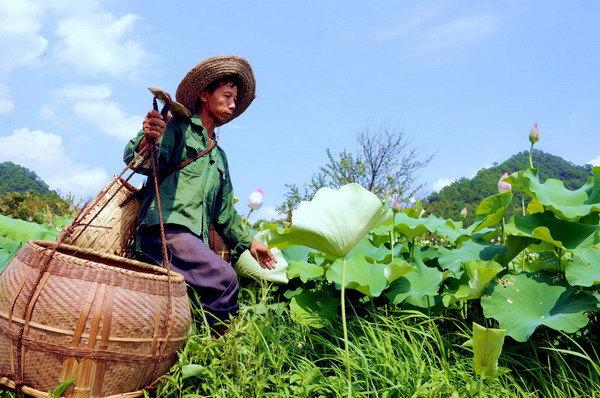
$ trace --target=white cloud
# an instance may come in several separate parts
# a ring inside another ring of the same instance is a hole
[[[0,55],[0,75],[6,74],[16,67],[30,65],[36,62],[39,56],[43,54],[47,47],[47,40],[38,33],[42,27],[41,19],[43,7],[31,1],[25,0],[18,1],[0,1]]]
[[[56,94],[61,97],[74,101],[79,100],[98,100],[111,98],[111,89],[108,84],[88,85],[77,83],[73,83],[61,89],[56,90]]]
[[[37,130],[32,131],[26,128],[22,128],[12,132],[9,136],[0,137],[0,161],[10,161],[32,170],[53,189],[58,190],[63,194],[72,194],[78,198],[85,198],[95,195],[109,179],[108,175],[102,168],[89,166],[85,164],[75,162],[67,155],[64,149],[62,138],[58,135]]]
[[[143,48],[141,43],[130,38],[135,22],[140,18],[136,15],[130,13],[118,18],[107,12],[97,10],[96,12],[67,17],[59,21],[55,32],[62,41],[58,47],[57,56],[60,61],[72,67],[79,72],[87,75],[91,74],[106,73],[118,76],[127,75],[131,76],[136,75],[142,65],[151,57]]]
[[[0,83],[0,113],[6,113],[12,111],[14,108],[14,103],[10,98],[8,95],[8,88]]]
[[[252,212],[250,216],[250,222],[255,222],[261,219],[268,220],[272,220],[277,218],[281,218],[281,214],[272,206],[264,206],[257,210]]]
[[[143,116],[128,116],[122,111],[117,103],[108,101],[83,101],[75,104],[74,109],[75,115],[82,120],[92,124],[101,131],[107,134],[124,140],[128,140],[134,134],[142,128]]]
[[[598,166],[600,166],[600,155],[594,159],[590,160],[591,161],[586,162],[586,164],[590,164],[595,167]]]
[[[456,180],[446,177],[442,177],[444,178],[439,178],[437,181],[432,184],[432,187],[433,191],[438,192],[444,187],[449,185],[455,181]]]
[[[376,34],[375,39],[381,41],[395,40],[400,42],[406,50],[406,55],[414,57],[423,57],[429,62],[433,61],[431,57],[438,58],[443,55],[455,55],[457,50],[482,40],[497,31],[501,26],[501,16],[493,14],[476,14],[452,16],[453,10],[448,7],[449,3],[430,2],[416,4],[411,11],[404,13],[401,20],[397,21],[395,25],[380,31]]]

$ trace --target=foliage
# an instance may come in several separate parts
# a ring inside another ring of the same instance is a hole
[[[24,193],[13,192],[0,196],[0,214],[13,218],[42,224],[47,223],[56,224],[60,219],[73,218],[77,212],[77,208],[73,203],[73,198],[62,198],[54,192],[42,195],[38,195],[32,191],[28,191]]]
[[[285,195],[285,200],[276,210],[286,215],[285,222],[290,222],[293,210],[297,208],[300,202],[310,200],[319,189],[325,187],[337,189],[344,185],[352,183],[358,183],[374,194],[380,199],[390,201],[400,200],[406,202],[421,189],[423,185],[416,185],[416,173],[431,161],[432,155],[422,156],[421,150],[410,147],[410,140],[406,137],[404,132],[394,128],[390,128],[384,124],[375,130],[368,126],[356,134],[358,150],[354,153],[344,150],[338,154],[337,158],[331,153],[330,149],[325,150],[329,161],[312,177],[310,182],[301,189],[295,184],[286,184],[288,191]]]
[[[497,193],[496,185],[501,175],[505,172],[511,173],[529,168],[528,152],[524,151],[513,156],[504,162],[478,171],[475,177],[471,179],[462,178],[443,188],[438,192],[431,193],[424,201],[424,206],[427,211],[439,217],[461,221],[460,212],[466,205],[468,212],[466,220],[469,224],[474,222],[475,216],[474,211],[482,200]],[[539,171],[539,181],[545,181],[550,178],[561,180],[566,188],[571,190],[582,186],[592,174],[590,165],[577,166],[557,156],[537,150],[533,150],[533,160]],[[507,218],[516,213],[523,213],[523,198],[526,206],[529,202],[529,196],[524,194],[519,190],[515,190],[514,199],[506,214]]]
[[[11,192],[15,192],[24,193],[28,191],[32,191],[36,194],[41,195],[46,195],[52,192],[46,183],[39,178],[36,173],[11,162],[0,163],[0,195],[4,195]]]

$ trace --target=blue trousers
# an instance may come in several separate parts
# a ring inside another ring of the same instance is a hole
[[[172,224],[165,225],[166,241],[172,270],[183,275],[186,281],[193,291],[199,296],[201,305],[206,314],[207,321],[212,324],[221,321],[228,320],[230,316],[236,316],[239,308],[238,303],[238,297],[239,287],[237,275],[232,266],[215,253],[197,236],[184,227]],[[140,236],[141,250],[158,264],[162,264],[162,250],[159,227],[144,228]]]

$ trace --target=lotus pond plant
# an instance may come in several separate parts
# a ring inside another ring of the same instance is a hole
[[[506,336],[517,342],[526,342],[539,328],[577,335],[585,339],[594,339],[589,319],[597,322],[600,303],[600,166],[592,169],[593,176],[578,190],[568,190],[560,180],[540,181],[537,169],[532,167],[509,175],[505,173],[498,181],[498,194],[483,200],[475,210],[475,220],[472,225],[439,218],[433,215],[423,216],[425,209],[416,201],[404,209],[381,202],[360,186],[350,184],[335,191],[328,188],[320,189],[311,202],[303,202],[293,214],[291,226],[285,230],[265,223],[268,244],[285,250],[295,246],[310,248],[297,258],[289,258],[288,278],[300,287],[288,293],[292,315],[298,322],[317,328],[336,321],[340,310],[342,327],[346,330],[347,306],[350,301],[355,309],[363,305],[391,305],[432,315],[447,314],[498,328]],[[506,221],[505,214],[516,188],[529,197],[524,215],[516,214]],[[532,145],[540,139],[536,124],[530,135]],[[345,349],[349,357],[349,340],[344,333]]]

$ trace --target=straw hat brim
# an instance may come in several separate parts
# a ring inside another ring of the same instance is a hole
[[[203,61],[198,64],[188,72],[179,85],[176,92],[176,101],[182,104],[193,114],[195,110],[196,102],[201,92],[211,83],[227,76],[234,75],[239,80],[237,96],[236,107],[231,118],[228,122],[242,114],[248,107],[255,98],[255,93],[256,83],[252,68],[246,59],[238,56],[228,55],[222,56],[214,56]]]

